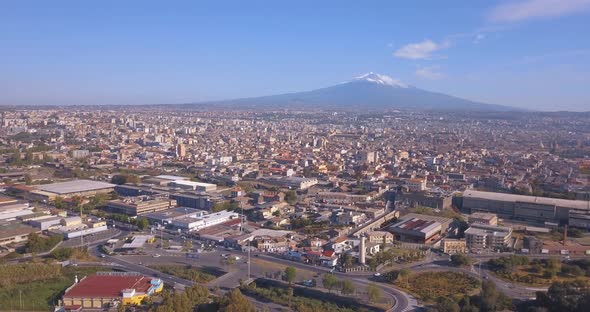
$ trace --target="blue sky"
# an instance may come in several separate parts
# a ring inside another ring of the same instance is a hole
[[[386,74],[418,87],[479,101],[543,110],[590,110],[590,0],[442,1],[232,1],[48,1],[0,0],[0,104],[117,104],[178,103],[302,91],[333,85],[370,71]]]

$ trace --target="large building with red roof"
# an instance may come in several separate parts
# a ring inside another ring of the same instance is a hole
[[[433,220],[427,220],[420,218],[406,218],[395,224],[390,227],[389,231],[393,233],[398,241],[423,244],[430,244],[438,240],[441,234],[441,223]]]
[[[66,290],[62,300],[63,305],[66,311],[78,311],[84,309],[102,309],[119,305],[138,305],[145,298],[163,290],[163,283],[161,279],[148,277],[138,273],[128,272],[99,272],[94,275],[86,277],[77,282]]]

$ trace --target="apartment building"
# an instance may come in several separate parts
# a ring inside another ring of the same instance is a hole
[[[465,232],[466,247],[471,251],[494,250],[500,249],[509,246],[512,238],[512,229],[508,227],[494,226],[479,224],[472,224]]]

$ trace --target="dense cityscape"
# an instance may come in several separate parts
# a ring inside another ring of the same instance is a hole
[[[2,114],[2,194],[0,206],[3,281],[17,284],[27,274],[15,274],[12,270],[43,271],[34,280],[56,279],[52,274],[63,274],[66,291],[47,302],[36,300],[19,301],[13,292],[38,291],[13,287],[3,303],[13,309],[36,310],[54,306],[65,311],[101,309],[181,310],[180,304],[197,305],[201,309],[234,311],[327,309],[331,311],[408,311],[423,307],[443,310],[446,305],[470,305],[484,311],[511,309],[543,303],[539,296],[553,282],[574,283],[589,273],[590,234],[590,159],[590,115],[567,113],[455,113],[395,110],[381,113],[320,111],[196,111],[144,106],[109,110],[84,108],[6,109]],[[496,297],[492,303],[483,294]]]

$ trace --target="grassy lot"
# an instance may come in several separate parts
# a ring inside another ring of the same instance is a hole
[[[162,272],[166,274],[172,275],[189,280],[199,283],[206,283],[211,281],[215,279],[223,274],[223,272],[215,271],[187,265],[155,265],[150,267],[154,269]]]
[[[70,287],[73,283],[76,274],[79,279],[99,271],[109,271],[105,268],[87,267],[68,267],[64,268],[59,268],[59,274],[42,278],[35,276],[26,277],[21,275],[18,283],[12,283],[0,287],[0,310],[43,311],[53,311],[53,307],[61,297],[66,288]],[[9,265],[0,266],[0,271],[10,270]],[[22,307],[21,302],[20,298],[22,298]]]
[[[476,292],[479,286],[478,280],[464,273],[448,272],[423,272],[425,273],[412,274],[406,277],[400,277],[393,283],[397,286],[406,290],[414,294],[420,299],[427,302],[434,300],[439,297],[447,297],[459,294],[471,294]]]
[[[549,285],[554,282],[572,281],[578,278],[586,278],[590,277],[590,261],[586,259],[582,259],[569,261],[562,261],[558,258],[540,259],[535,259],[531,260],[524,256],[513,255],[502,257],[488,261],[491,270],[498,277],[511,282],[515,282],[527,285],[538,286],[544,286]]]
[[[284,272],[287,266],[287,265],[282,264],[269,261],[263,260],[259,258],[254,258],[253,256],[252,260],[252,264],[255,264],[260,267],[264,268],[263,276],[264,275],[270,274],[278,272]],[[314,272],[297,268],[296,267],[297,279],[311,279],[318,275]]]
[[[494,275],[506,281],[519,283],[520,284],[532,286],[548,286],[555,282],[573,281],[581,277],[559,272],[552,276],[548,274],[544,271],[539,269],[534,265],[523,265],[515,267],[511,273],[499,272],[493,272]]]
[[[263,302],[272,302],[287,307],[291,307],[291,310],[297,312],[319,311],[326,312],[342,312],[365,311],[383,311],[385,310],[360,301],[352,295],[340,296],[333,293],[326,293],[315,289],[296,286],[292,288],[292,297],[287,284],[272,280],[264,279],[257,279],[253,284],[241,288],[242,292],[247,295],[254,297]]]

